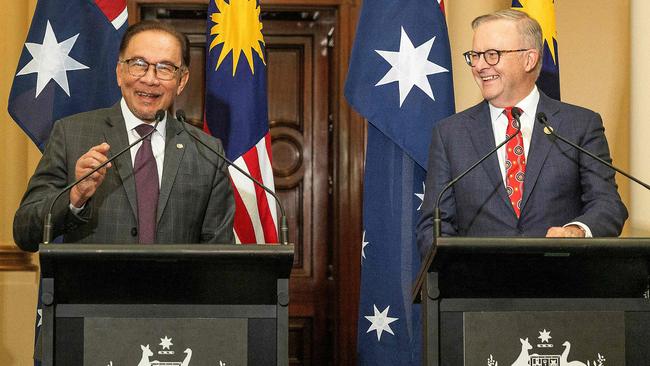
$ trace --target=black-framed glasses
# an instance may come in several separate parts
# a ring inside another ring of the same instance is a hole
[[[472,67],[476,66],[482,54],[486,63],[491,66],[494,66],[498,64],[502,55],[508,53],[521,52],[531,50],[529,49],[504,50],[500,50],[490,49],[482,52],[470,51],[463,53],[463,55],[467,64]]]
[[[150,66],[154,66],[155,75],[158,79],[167,81],[173,79],[181,68],[182,67],[167,63],[160,63],[152,64],[141,58],[130,58],[132,59],[119,60],[120,63],[126,64],[129,74],[135,77],[143,77],[148,71]]]

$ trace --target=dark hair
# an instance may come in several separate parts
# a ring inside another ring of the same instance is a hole
[[[189,67],[190,59],[189,40],[185,34],[176,30],[171,24],[150,20],[145,20],[129,26],[126,31],[120,43],[119,54],[122,55],[126,49],[131,39],[138,34],[147,31],[156,31],[165,32],[177,39],[181,47],[182,61],[182,66]]]

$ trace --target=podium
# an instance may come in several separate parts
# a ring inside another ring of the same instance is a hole
[[[90,244],[53,244],[40,246],[42,279],[41,292],[42,311],[41,340],[42,365],[87,365],[116,366],[129,364],[143,366],[183,365],[288,365],[288,282],[292,265],[294,249],[292,245],[112,245]]]
[[[441,237],[424,261],[413,290],[413,301],[422,303],[423,339],[423,365],[450,366],[478,365],[549,366],[582,365],[596,366],[617,365],[647,365],[650,359],[650,319],[649,278],[650,238],[549,239],[543,238],[475,238]]]

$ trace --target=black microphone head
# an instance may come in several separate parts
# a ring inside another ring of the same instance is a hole
[[[523,112],[519,107],[513,107],[511,111],[511,113],[513,117],[515,120],[519,120]]]
[[[543,124],[546,124],[547,122],[547,118],[544,112],[539,112],[538,114],[537,112],[536,119],[537,121]]]
[[[176,111],[176,119],[182,122],[184,122],[186,121],[186,117],[185,112],[181,109],[180,109]]]
[[[159,122],[163,120],[165,117],[165,111],[163,110],[158,110],[155,115],[155,120]]]

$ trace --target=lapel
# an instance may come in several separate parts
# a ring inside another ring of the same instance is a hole
[[[121,110],[120,101],[112,106],[109,110],[106,120],[107,127],[104,132],[105,141],[110,145],[112,154],[117,153],[129,145],[124,118]],[[127,198],[131,206],[134,215],[137,219],[137,204],[135,182],[133,175],[133,170],[131,156],[129,152],[127,151],[115,160],[113,163],[119,175],[126,193]]]
[[[527,161],[526,172],[524,182],[524,191],[522,199],[522,216],[525,211],[525,206],[534,188],[542,168],[552,145],[551,140],[544,133],[543,126],[535,119]],[[559,102],[550,98],[540,91],[540,98],[537,108],[537,113],[543,112],[548,116],[549,124],[556,130],[561,126],[561,118],[556,118],[559,111]]]
[[[161,185],[157,213],[157,223],[159,223],[169,198],[181,162],[188,142],[185,134],[181,134],[183,131],[179,121],[168,115],[166,125],[165,157],[163,167],[163,173]]]
[[[477,106],[473,112],[469,114],[469,123],[465,123],[477,154],[477,159],[481,158],[491,150],[495,148],[495,142],[494,133],[492,128],[489,108],[487,102],[483,101]],[[503,203],[507,206],[508,210],[515,216],[514,210],[512,208],[507,195],[501,174],[497,154],[495,152],[481,164],[490,179],[491,186],[499,186],[498,195]]]

